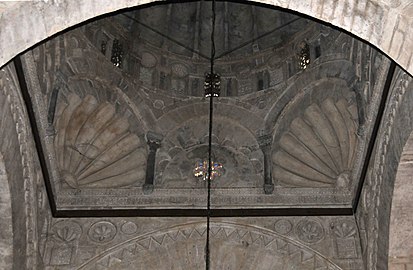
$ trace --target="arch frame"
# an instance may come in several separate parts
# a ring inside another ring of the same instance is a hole
[[[94,0],[90,5],[100,6],[96,8],[85,8],[85,2],[69,1],[65,5],[62,1],[56,0],[49,3],[38,2],[29,4],[25,7],[21,4],[11,4],[2,10],[2,15],[0,19],[0,24],[6,29],[1,32],[0,47],[1,54],[0,59],[0,65],[2,66],[19,53],[47,38],[69,27],[99,15],[140,4],[145,4],[153,1],[105,1],[105,2]],[[334,14],[340,12],[338,8],[329,10],[330,6],[320,9],[321,0],[316,1],[312,4],[302,5],[301,1],[269,1],[261,2],[287,8],[317,17],[322,20],[331,22],[335,25],[347,30],[369,41],[389,55],[411,74],[413,70],[412,52],[401,48],[409,48],[413,43],[413,37],[407,32],[413,21],[411,14],[406,14],[405,10],[409,11],[406,1],[395,1],[396,4],[387,4],[383,1],[368,1],[372,6],[381,7],[378,18],[374,16],[362,16],[360,11],[362,7],[357,6],[356,1],[339,1],[340,8],[347,11],[342,13],[343,17],[334,18]],[[382,168],[387,161],[397,160],[397,148],[393,154],[384,146],[376,151],[377,162],[372,167],[391,172],[394,168]],[[378,257],[382,256],[384,248],[376,240],[372,245],[373,251],[369,251],[368,265],[373,266],[382,265],[383,258],[378,259],[374,254],[374,249],[378,250]],[[387,187],[385,192],[378,190],[378,194],[372,194],[372,198],[365,199],[372,202],[377,208],[381,205],[380,201],[384,198],[387,200],[391,187]],[[397,130],[394,120],[397,116],[396,112],[386,112],[386,119],[387,126],[384,130]],[[379,141],[384,140],[387,146],[391,144],[391,140],[403,139],[401,134],[397,135],[383,131]],[[405,98],[404,92],[391,98],[399,99],[399,103]],[[81,18],[70,18],[70,14],[76,13],[78,10]],[[41,16],[45,14],[58,14],[63,15],[66,9],[70,11],[64,16],[57,16],[53,15]],[[386,224],[382,224],[378,230],[382,232],[386,232]],[[381,182],[373,183],[377,180],[371,180],[374,187],[378,187],[384,183]],[[30,26],[39,24],[39,28],[34,32]],[[93,14],[82,12],[83,8],[91,10]],[[364,29],[356,29],[356,25],[365,25]],[[353,11],[353,17],[343,18]],[[389,110],[397,110],[397,106],[393,107],[389,106]],[[378,213],[373,214],[377,218],[384,214]],[[368,4],[362,3],[367,10]],[[55,20],[48,20],[44,18],[55,18]],[[20,18],[18,22],[12,18]],[[378,234],[370,239],[378,238]],[[334,0],[331,5],[337,4]],[[403,104],[409,103],[403,100]],[[396,124],[402,128],[402,124]],[[406,130],[411,131],[410,127]]]
[[[413,46],[413,34],[408,30],[413,24],[413,5],[407,0],[401,0],[389,2],[382,0],[368,0],[359,2],[355,0],[335,1],[318,0],[303,4],[301,0],[254,0],[250,2],[288,9],[334,25],[359,37],[369,42],[387,54],[396,62],[410,73],[413,73],[413,51],[403,50]],[[79,1],[71,0],[67,1],[56,0],[52,1],[38,1],[2,4],[0,8],[0,25],[2,25],[0,43],[0,67],[17,55],[45,39],[73,26],[99,16],[122,9],[159,2],[159,0],[121,0],[117,1],[103,0]]]
[[[388,263],[389,227],[391,206],[394,184],[398,166],[403,147],[413,130],[413,125],[409,119],[413,119],[413,113],[410,107],[413,102],[413,89],[412,78],[401,69],[397,67],[392,83],[386,107],[376,141],[374,152],[370,161],[365,183],[362,189],[360,202],[357,207],[355,214],[361,236],[366,269],[387,269]]]
[[[0,71],[0,100],[6,106],[2,106],[0,125],[0,137],[8,140],[0,140],[0,151],[3,155],[5,170],[10,191],[11,218],[12,224],[13,252],[12,269],[36,269],[38,265],[38,232],[39,212],[40,204],[44,206],[45,214],[48,210],[45,203],[46,199],[39,194],[38,186],[41,182],[41,175],[29,123],[26,108],[21,94],[19,88],[19,84],[14,65],[15,64],[11,63]]]

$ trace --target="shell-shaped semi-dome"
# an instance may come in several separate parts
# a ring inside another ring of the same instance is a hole
[[[273,164],[272,177],[278,185],[293,187],[323,187],[346,186],[349,184],[351,172],[353,166],[358,139],[357,134],[357,107],[354,105],[349,105],[346,99],[341,99],[335,101],[329,97],[319,104],[313,103],[305,109],[303,115],[294,119],[291,123],[287,131],[283,133],[278,143],[278,149],[273,152],[272,159]]]
[[[146,149],[139,137],[129,131],[129,124],[128,119],[117,114],[113,105],[107,102],[99,103],[91,94],[81,98],[74,94],[70,94],[67,98],[67,103],[60,103],[57,112],[55,146],[56,158],[61,176],[68,185],[74,188],[107,188],[128,187],[143,180],[145,172],[146,156]]]

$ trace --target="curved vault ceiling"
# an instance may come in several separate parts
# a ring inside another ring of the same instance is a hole
[[[142,40],[158,48],[167,47],[169,52],[188,57],[198,57],[209,58],[211,50],[211,33],[212,25],[211,18],[212,14],[211,7],[211,2],[199,1],[201,2],[186,2],[171,6],[159,5],[125,13],[120,16],[116,16],[112,18],[126,30],[132,45],[138,43]],[[216,6],[216,20],[215,24],[216,54],[217,58],[241,58],[260,50],[282,46],[295,35],[308,26],[308,21],[302,18],[286,12],[282,12],[258,6],[231,2],[218,2]]]
[[[203,97],[204,74],[209,68],[210,2],[188,2],[152,6],[100,19],[56,37],[36,48],[23,58],[48,173],[57,210],[203,208],[206,204],[205,182],[192,176],[196,161],[206,157],[208,126],[208,100]],[[301,207],[350,208],[356,195],[366,152],[390,62],[371,47],[345,34],[315,22],[279,10],[231,2],[218,2],[216,38],[217,55],[216,68],[222,77],[221,97],[217,98],[214,106],[213,155],[224,167],[222,175],[213,181],[212,208],[268,208]],[[299,68],[299,54],[303,44],[308,44],[311,62],[305,70]]]

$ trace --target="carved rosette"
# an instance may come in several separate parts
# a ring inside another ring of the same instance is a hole
[[[275,221],[274,228],[275,232],[279,233],[281,235],[286,235],[290,233],[293,227],[293,224],[290,222],[292,221],[286,220],[281,219],[276,222]]]
[[[303,220],[299,222],[296,228],[296,232],[297,236],[301,241],[309,244],[313,244],[318,242],[322,240],[325,236],[325,232],[323,227],[318,220],[314,219],[303,219]]]
[[[286,132],[284,132],[279,141],[277,151],[273,153],[272,157],[273,167],[273,177],[279,185],[293,187],[344,187],[349,185],[358,139],[356,132],[358,120],[356,105],[350,105],[346,99],[340,99],[335,102],[332,98],[328,98],[319,104],[313,103],[305,109],[303,115],[292,120]]]
[[[127,118],[116,113],[114,106],[107,102],[99,103],[91,94],[81,98],[73,93],[67,97],[67,103],[59,103],[56,125],[57,134],[54,141],[56,157],[61,176],[64,182],[73,188],[108,188],[127,187],[144,180],[146,157],[146,147],[138,136],[129,131],[129,122]]]
[[[113,223],[106,221],[101,221],[94,223],[89,229],[88,233],[89,239],[90,239],[95,242],[100,244],[109,242],[114,239],[117,233],[117,229],[115,225]]]

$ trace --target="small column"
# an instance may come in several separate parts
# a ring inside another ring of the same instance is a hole
[[[56,107],[59,91],[59,87],[54,87],[52,91],[51,98],[50,96],[48,111],[47,118],[48,126],[46,129],[46,136],[54,136],[56,133],[54,126],[53,127],[54,122]]]
[[[365,126],[366,118],[365,108],[367,107],[367,100],[364,94],[363,93],[367,92],[365,88],[368,87],[368,82],[363,82],[360,81],[356,82],[353,88],[354,93],[355,91],[357,106],[358,118],[359,124],[358,131],[358,135],[362,136],[363,135]]]
[[[149,153],[147,159],[146,175],[145,179],[145,183],[142,188],[143,188],[143,192],[146,196],[147,195],[152,193],[154,188],[154,177],[155,171],[156,153],[157,149],[161,146],[161,142],[163,138],[163,136],[159,134],[152,132],[148,132],[146,136],[148,147],[149,145]]]
[[[274,189],[274,185],[272,181],[271,172],[271,145],[272,139],[271,135],[265,134],[258,136],[258,142],[261,149],[264,155],[264,186],[263,186],[265,194],[272,194],[272,193]]]

